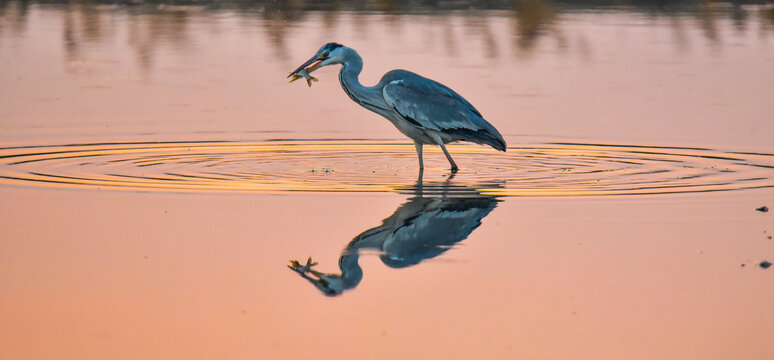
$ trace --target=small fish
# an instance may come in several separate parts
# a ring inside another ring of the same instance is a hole
[[[292,82],[302,77],[306,79],[308,86],[310,87],[312,86],[312,82],[316,82],[320,80],[310,75],[308,71],[304,68],[293,74],[291,74],[291,78],[289,82]]]

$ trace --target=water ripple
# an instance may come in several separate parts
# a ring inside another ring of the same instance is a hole
[[[303,141],[118,143],[0,148],[0,184],[195,192],[394,192],[408,191],[417,179],[417,164],[413,144],[379,141]],[[503,153],[475,145],[450,145],[449,149],[462,170],[454,176],[452,187],[475,188],[477,192],[500,196],[585,196],[666,194],[733,190],[774,187],[774,154],[746,152],[724,152],[711,149],[570,143],[565,142],[516,146]],[[448,164],[438,149],[426,147],[425,181],[435,182],[448,176]]]

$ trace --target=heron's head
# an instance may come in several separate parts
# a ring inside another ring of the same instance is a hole
[[[341,276],[332,274],[320,274],[318,279],[311,282],[325,295],[328,296],[336,296],[340,295],[351,286],[347,286]]]
[[[321,67],[330,65],[343,63],[346,59],[347,51],[350,49],[338,43],[331,42],[324,45],[315,53],[316,54],[288,75],[289,77],[304,69],[306,69],[309,74]]]

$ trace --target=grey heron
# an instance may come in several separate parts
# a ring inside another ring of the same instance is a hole
[[[486,121],[478,110],[461,96],[446,86],[435,81],[405,70],[394,70],[387,72],[375,86],[369,87],[360,84],[358,77],[363,67],[363,60],[355,50],[337,43],[330,42],[321,47],[314,56],[288,75],[291,82],[324,66],[340,64],[339,80],[343,89],[352,100],[367,109],[385,117],[402,133],[414,141],[419,163],[420,172],[424,169],[422,151],[424,144],[431,144],[440,146],[451,166],[452,172],[456,172],[458,167],[447,150],[445,144],[458,141],[466,141],[491,146],[498,151],[506,151],[506,144],[502,136],[490,123]]]

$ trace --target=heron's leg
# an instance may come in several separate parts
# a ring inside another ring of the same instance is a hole
[[[420,141],[415,141],[415,148],[418,156],[419,166],[420,172],[422,172],[424,168],[423,163],[423,145]]]
[[[445,146],[442,141],[439,141],[438,144],[440,146],[449,162],[451,166],[451,171],[454,172],[458,171],[458,167],[445,147]]]

